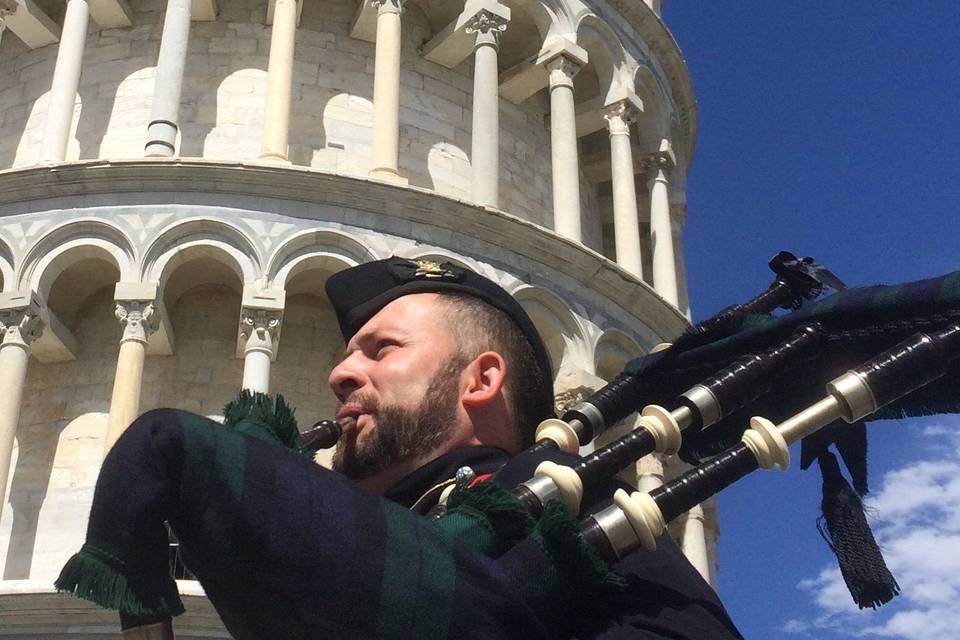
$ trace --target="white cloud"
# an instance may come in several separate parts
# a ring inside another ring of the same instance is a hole
[[[868,502],[873,528],[888,564],[902,589],[901,595],[876,611],[859,611],[853,603],[836,566],[826,567],[816,576],[802,581],[798,588],[809,593],[819,613],[812,621],[789,620],[781,627],[784,632],[806,635],[817,628],[835,630],[843,635],[865,638],[892,638],[900,640],[956,640],[960,635],[960,481],[960,418],[949,416],[910,433],[929,445],[930,459],[910,462],[883,475],[879,490]]]

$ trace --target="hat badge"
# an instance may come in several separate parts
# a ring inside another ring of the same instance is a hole
[[[416,260],[417,270],[414,275],[415,278],[438,279],[454,279],[457,277],[455,273],[438,262],[429,260]]]

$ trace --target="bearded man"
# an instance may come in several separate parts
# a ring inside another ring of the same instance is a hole
[[[137,419],[111,449],[101,469],[84,546],[65,566],[56,587],[120,612],[125,638],[173,638],[171,618],[184,610],[167,568],[167,523],[176,532],[183,557],[235,640],[308,639],[599,638],[725,639],[741,637],[714,593],[665,534],[658,539],[658,552],[635,551],[612,568],[579,570],[586,556],[576,523],[564,512],[560,539],[537,529],[503,552],[490,556],[423,516],[458,477],[509,489],[533,474],[526,456],[515,456],[531,444],[537,423],[553,414],[552,369],[543,341],[521,306],[493,281],[454,266],[392,258],[345,270],[329,278],[326,288],[347,345],[328,382],[341,403],[337,417],[345,426],[331,473],[300,452],[281,428],[290,416],[280,402],[255,404],[247,420],[231,430],[200,416],[169,409],[153,410]],[[585,495],[584,514],[607,505]],[[581,581],[588,593],[575,598],[569,585]],[[570,462],[572,457],[555,450],[553,461]]]
[[[442,265],[392,258],[341,271],[330,278],[325,289],[337,314],[346,345],[345,355],[329,374],[330,386],[341,403],[337,416],[348,424],[332,465],[363,488],[421,513],[429,512],[441,494],[465,470],[476,479],[492,478],[508,488],[529,477],[532,468],[508,465],[509,460],[532,444],[536,425],[553,414],[552,368],[544,343],[526,312],[507,292],[486,278],[447,263]],[[583,620],[577,636],[601,638],[732,638],[741,637],[714,593],[684,557],[668,535],[662,535],[655,554],[638,551],[622,562],[620,568],[635,578],[637,602],[607,620]],[[571,459],[557,451],[554,460],[570,463]],[[591,504],[586,511],[596,511],[610,502]]]

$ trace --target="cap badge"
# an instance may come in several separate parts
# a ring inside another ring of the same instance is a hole
[[[438,262],[429,260],[416,260],[417,269],[413,277],[415,278],[438,279],[458,279],[455,273]]]

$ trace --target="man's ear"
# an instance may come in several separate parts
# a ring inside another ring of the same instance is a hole
[[[505,384],[507,371],[507,363],[499,353],[491,351],[481,353],[464,368],[467,376],[466,385],[462,397],[462,402],[466,408],[481,408],[490,404],[499,398]]]

